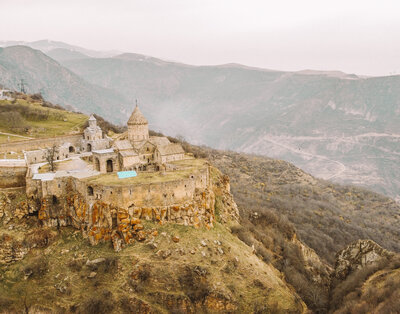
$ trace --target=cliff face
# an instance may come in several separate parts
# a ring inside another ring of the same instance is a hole
[[[296,294],[281,278],[281,274],[270,264],[264,262],[254,253],[252,248],[240,241],[226,226],[238,224],[238,210],[229,190],[229,179],[213,168],[212,175],[212,188],[209,192],[209,196],[201,194],[197,200],[212,208],[213,227],[209,228],[204,224],[197,227],[173,223],[162,218],[153,220],[154,211],[143,209],[134,216],[128,212],[96,202],[91,208],[77,195],[66,195],[65,200],[58,200],[57,206],[47,206],[46,201],[36,205],[35,200],[27,200],[22,191],[2,192],[0,235],[3,240],[0,245],[0,259],[5,262],[0,266],[0,312],[16,312],[26,309],[33,312],[50,313],[61,311],[84,313],[91,312],[104,313],[139,312],[144,313],[177,312],[193,313],[238,312],[282,312],[301,313],[306,311],[306,306]],[[109,240],[117,234],[124,249],[116,253]],[[180,217],[178,213],[187,216],[187,210],[182,208],[164,217]],[[117,227],[113,230],[113,210],[116,215]],[[81,235],[88,237],[90,241],[83,239]],[[39,211],[32,210],[39,205]]]
[[[72,226],[82,231],[84,237],[88,237],[91,244],[96,245],[100,242],[112,241],[114,248],[118,251],[124,246],[139,241],[145,240],[149,234],[149,230],[144,230],[143,221],[154,221],[160,224],[171,223],[206,227],[212,228],[214,219],[214,206],[215,198],[214,193],[210,190],[198,192],[193,203],[163,207],[141,207],[121,208],[105,202],[99,201],[88,203],[84,197],[77,192],[66,195],[65,199],[60,200],[58,204],[54,204],[50,198],[41,200],[41,206],[38,213],[39,220],[46,226],[50,227],[65,226]]]

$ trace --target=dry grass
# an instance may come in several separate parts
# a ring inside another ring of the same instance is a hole
[[[3,123],[0,126],[0,131],[37,138],[40,137],[46,137],[62,135],[80,132],[85,124],[88,118],[86,115],[71,112],[54,108],[46,107],[43,106],[43,102],[36,102],[19,99],[14,103],[10,103],[9,101],[0,101],[0,112],[6,114],[9,112],[15,112],[20,113],[22,121],[21,120],[21,125],[9,126]],[[17,140],[17,138],[13,138],[13,140]],[[21,138],[20,140],[25,140]]]

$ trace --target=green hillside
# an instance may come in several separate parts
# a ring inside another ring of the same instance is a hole
[[[25,140],[31,138],[47,137],[77,133],[82,131],[88,119],[87,115],[71,112],[59,107],[45,101],[38,95],[31,95],[17,94],[15,101],[0,100],[0,132],[4,133],[0,135],[0,142],[15,141]]]

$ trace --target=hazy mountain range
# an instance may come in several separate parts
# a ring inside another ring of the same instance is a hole
[[[23,43],[41,51],[21,46],[5,48],[0,53],[0,84],[15,89],[21,77],[27,82],[27,92],[40,92],[50,100],[88,113],[94,111],[115,122],[124,123],[133,107],[134,99],[138,99],[144,114],[148,117],[152,129],[172,135],[181,134],[192,142],[206,144],[213,147],[255,153],[288,160],[317,176],[327,179],[366,186],[400,200],[400,76],[380,77],[362,77],[337,71],[329,72],[307,70],[298,72],[287,72],[253,68],[235,64],[215,66],[192,66],[131,53],[107,52],[97,52],[57,42],[42,41],[33,43]],[[8,46],[16,43],[0,42],[0,46]]]

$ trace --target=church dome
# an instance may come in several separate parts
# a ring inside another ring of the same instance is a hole
[[[127,123],[128,125],[147,124],[148,124],[148,122],[147,120],[141,112],[137,104],[132,114]]]

